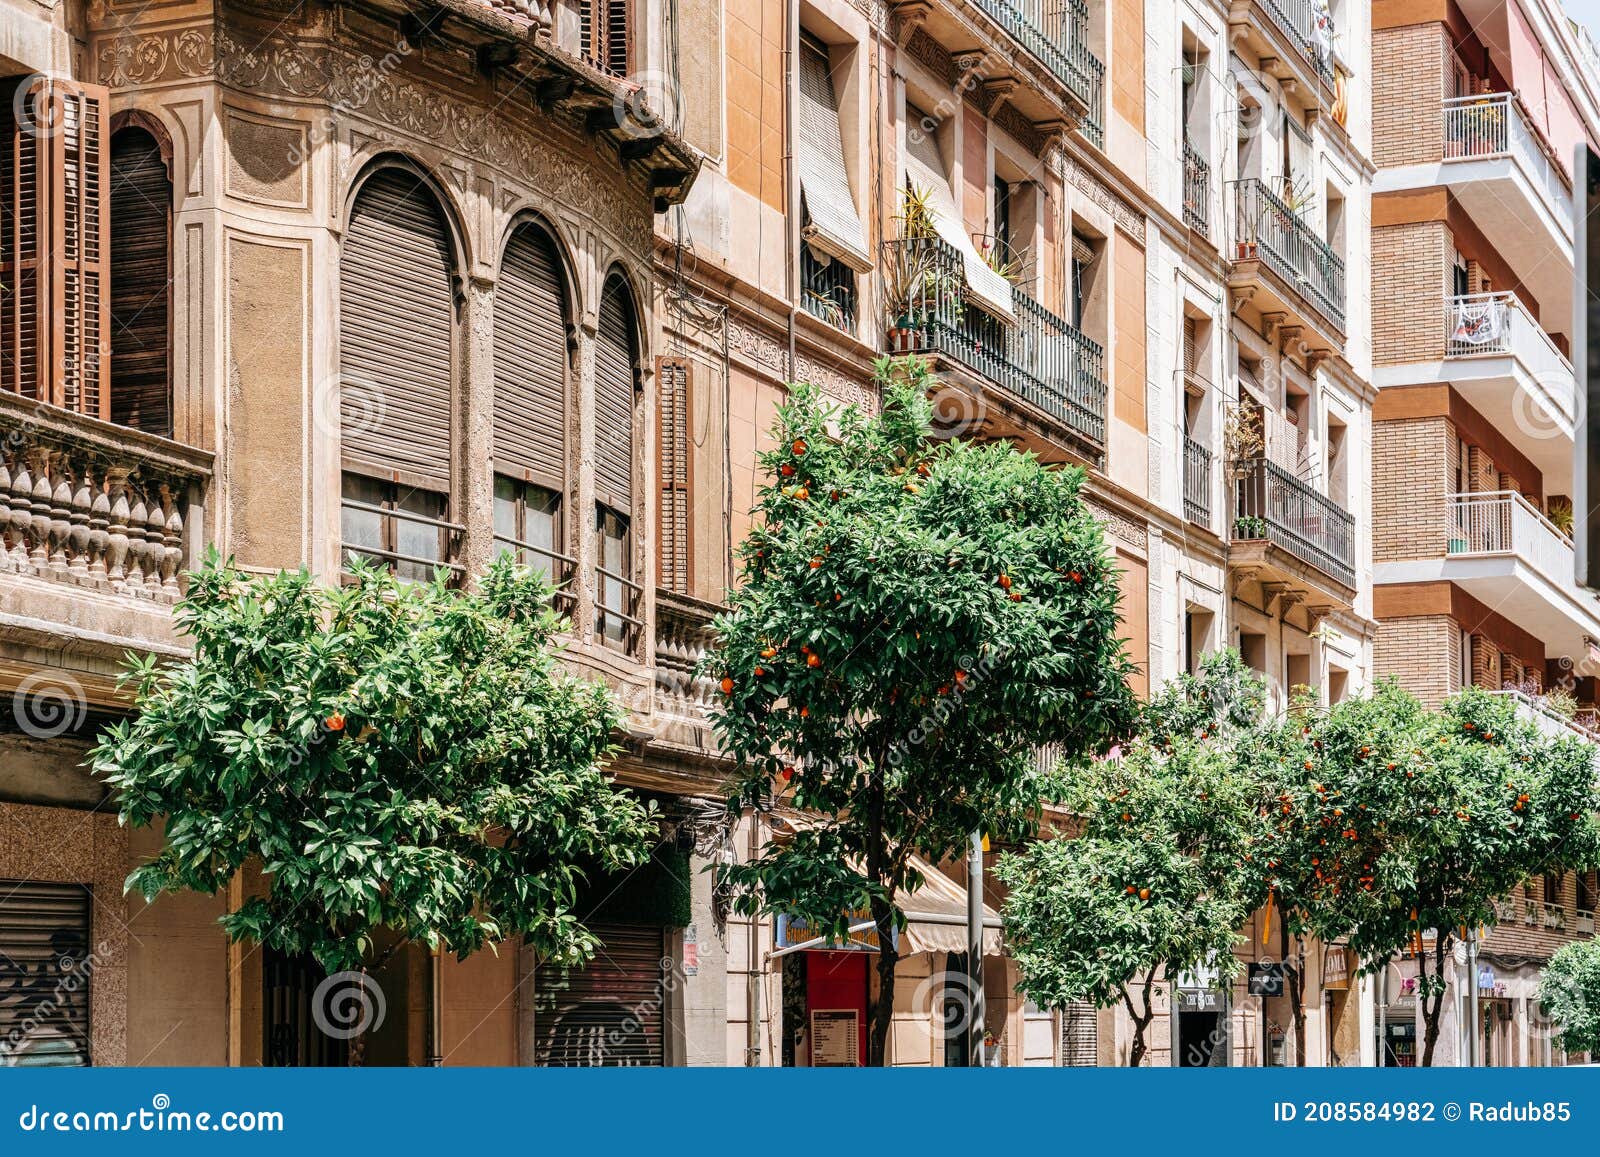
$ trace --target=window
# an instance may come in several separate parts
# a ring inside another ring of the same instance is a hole
[[[1093,240],[1074,230],[1071,236],[1069,300],[1069,323],[1080,332],[1084,332],[1087,306],[1091,297],[1095,251]]]
[[[0,102],[0,193],[3,234],[0,243],[0,388],[101,420],[111,420],[109,360],[100,355],[110,337],[110,279],[108,275],[109,92],[103,87],[34,75],[23,91],[14,83]],[[59,132],[35,133],[29,123],[59,126]],[[43,239],[63,237],[58,247]]]
[[[340,424],[344,468],[342,532],[346,558],[380,559],[409,581],[430,579],[437,563],[459,569],[451,560],[457,527],[450,525],[451,421],[454,369],[454,261],[450,236],[440,205],[423,175],[399,166],[381,168],[364,183],[351,208],[340,262]]]
[[[151,129],[135,122],[119,128],[111,138],[110,365],[110,408],[112,421],[166,437],[172,433],[172,405],[169,363],[170,224],[173,195],[166,150]]]
[[[91,928],[91,896],[83,885],[0,880],[0,973],[8,982],[0,990],[0,1066],[87,1066],[91,1060],[90,1013],[93,972],[88,963]]]
[[[580,40],[582,55],[592,66],[618,77],[625,77],[631,72],[632,48],[631,22],[628,11],[630,0],[580,0]]]
[[[634,503],[634,413],[638,380],[638,345],[633,297],[623,276],[614,272],[606,282],[599,311],[595,360],[596,402],[596,507],[594,518],[597,552],[595,632],[607,642],[632,651],[638,636],[641,585],[635,580],[632,530]]]
[[[637,606],[638,586],[632,580],[632,558],[630,524],[626,516],[603,506],[596,511],[596,542],[599,572],[596,587],[596,633],[609,643],[630,651],[640,622],[632,612]]]
[[[802,306],[808,313],[845,332],[855,333],[857,317],[856,292],[856,272],[840,261],[808,244],[801,248],[801,268]],[[804,219],[809,224],[809,214]]]
[[[795,143],[802,207],[801,304],[808,312],[839,328],[853,333],[856,319],[856,273],[871,269],[873,262],[850,182],[838,101],[833,79],[833,64],[828,46],[802,32],[796,107]]]
[[[343,475],[342,498],[342,536],[344,565],[360,558],[388,565],[399,579],[410,582],[431,582],[437,566],[450,566],[451,527],[445,523],[446,495],[348,472]]]
[[[1550,872],[1543,875],[1543,887],[1544,903],[1551,905],[1561,905],[1563,901],[1563,891],[1562,887],[1564,873],[1558,872]]]
[[[494,530],[496,548],[512,554],[516,562],[541,572],[550,583],[561,585],[570,579],[571,558],[562,552],[560,545],[564,540],[560,517],[561,502],[559,494],[534,484],[497,473],[494,485]],[[563,592],[557,597],[570,598],[569,592]]]
[[[557,587],[572,579],[562,517],[562,495],[567,483],[566,435],[569,307],[561,259],[550,233],[530,221],[515,229],[504,253],[495,292],[494,509],[496,546],[511,552],[519,563],[538,569]]]

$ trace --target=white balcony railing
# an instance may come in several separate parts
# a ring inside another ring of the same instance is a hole
[[[1514,555],[1552,585],[1565,589],[1573,584],[1574,564],[1573,543],[1521,495],[1512,491],[1458,493],[1448,496],[1446,521],[1447,553],[1452,556]]]
[[[1446,352],[1449,357],[1489,354],[1514,355],[1534,375],[1572,374],[1572,365],[1541,326],[1532,317],[1513,293],[1502,292],[1451,297],[1446,299]]]
[[[1532,696],[1519,689],[1508,687],[1498,690],[1490,690],[1489,694],[1512,699],[1517,703],[1517,713],[1532,722],[1544,733],[1556,736],[1571,733],[1600,746],[1600,733],[1588,725],[1583,718],[1564,714],[1555,710],[1540,697]]]
[[[1570,188],[1565,173],[1542,138],[1530,124],[1519,98],[1513,93],[1497,93],[1446,99],[1443,103],[1443,160],[1447,163],[1511,157],[1568,233],[1571,229]]]
[[[1575,912],[1575,930],[1580,933],[1593,935],[1595,931],[1595,913],[1590,911],[1580,909]]]

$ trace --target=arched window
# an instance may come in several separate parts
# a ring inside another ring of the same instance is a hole
[[[513,552],[519,562],[544,571],[556,583],[571,579],[562,521],[562,501],[566,489],[567,297],[559,255],[548,232],[528,223],[515,230],[505,250],[495,293],[494,508],[496,546]]]
[[[596,630],[605,640],[631,650],[641,625],[638,617],[640,585],[634,579],[632,539],[634,438],[633,423],[639,358],[634,298],[624,278],[614,273],[606,282],[599,311],[595,357],[596,419],[596,539],[599,563],[596,602]]]
[[[345,556],[384,560],[405,580],[428,579],[437,565],[451,565],[456,528],[450,524],[451,426],[454,349],[454,264],[448,227],[441,206],[424,179],[408,169],[388,166],[365,181],[352,206],[340,259],[340,419],[344,476],[342,534]]]
[[[162,144],[149,129],[135,122],[116,129],[111,140],[110,169],[110,318],[111,326],[110,413],[111,421],[168,437],[173,431],[170,367],[170,309],[172,182]]]

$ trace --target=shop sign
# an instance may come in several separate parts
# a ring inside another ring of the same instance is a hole
[[[1184,1012],[1216,1012],[1222,1009],[1222,994],[1214,989],[1178,988],[1177,993],[1178,1010]]]
[[[690,977],[698,975],[698,938],[696,925],[690,924],[684,929],[682,937],[682,962],[684,975]]]
[[[844,942],[827,941],[811,945],[817,951],[877,951],[879,947],[878,933],[869,909],[858,909],[848,914],[847,923],[851,930]],[[797,947],[826,935],[826,930],[817,928],[799,916],[779,914],[775,923],[776,948],[780,949]],[[898,932],[892,942],[898,948]]]
[[[1250,995],[1273,997],[1282,995],[1284,990],[1284,977],[1282,965],[1276,962],[1253,962],[1248,965],[1248,985],[1247,990]]]
[[[1349,964],[1349,953],[1347,947],[1342,945],[1332,945],[1327,948],[1324,959],[1324,971],[1323,988],[1331,990],[1348,990],[1350,969]]]

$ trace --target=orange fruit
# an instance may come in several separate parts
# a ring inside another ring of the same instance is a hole
[[[796,473],[794,465],[784,463],[780,468],[780,474],[784,477],[791,477]]]
[[[1148,901],[1151,895],[1151,890],[1147,886],[1139,889],[1138,895],[1140,899]]]
[[[821,666],[821,661],[820,656],[815,653],[812,653],[807,656],[807,663],[808,667],[815,668]]]
[[[796,500],[805,501],[809,498],[809,491],[807,487],[802,485],[796,489],[794,496]]]
[[[796,438],[793,442],[791,448],[794,455],[799,456],[804,455],[807,449],[807,445],[803,439]]]
[[[731,676],[724,676],[720,682],[720,689],[726,695],[731,695],[735,686],[735,682]]]
[[[345,726],[345,717],[341,714],[336,712],[329,715],[325,720],[325,725],[328,730],[337,732],[343,730]]]

